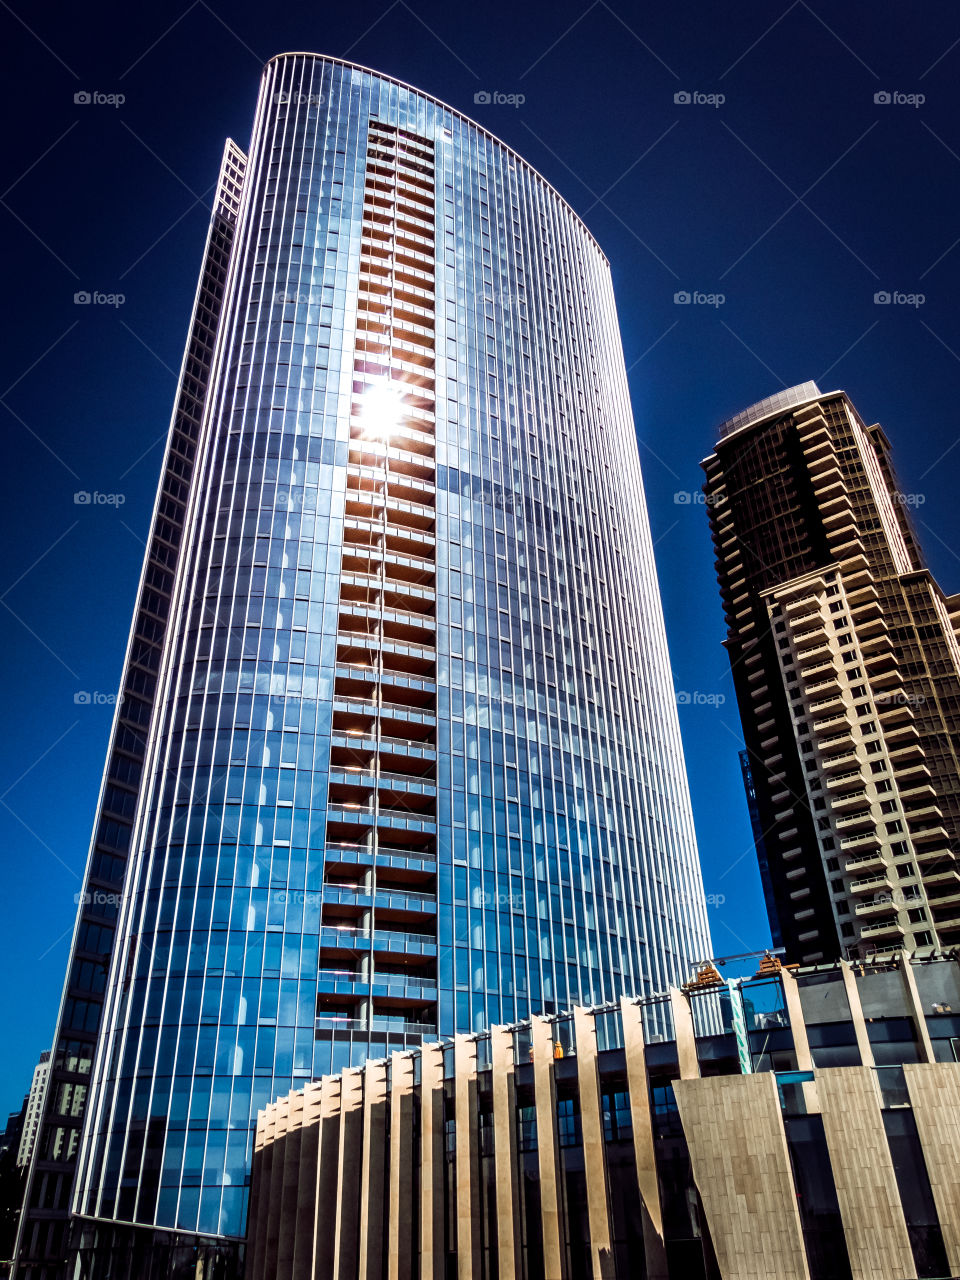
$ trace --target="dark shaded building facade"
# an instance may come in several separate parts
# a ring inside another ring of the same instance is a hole
[[[17,1280],[52,1280],[63,1275],[69,1240],[69,1217],[95,1047],[101,1024],[110,963],[116,952],[116,936],[150,727],[156,709],[158,675],[170,616],[209,373],[235,227],[244,162],[243,152],[231,141],[226,144],[214,199],[213,209],[131,629],[57,1025],[40,1125],[27,1173],[26,1191],[16,1248]]]

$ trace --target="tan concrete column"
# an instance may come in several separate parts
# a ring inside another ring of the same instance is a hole
[[[607,1183],[601,1095],[599,1084],[597,1045],[594,1015],[581,1007],[575,1006],[573,1011],[582,1135],[593,1280],[615,1280],[615,1274]]]
[[[689,1152],[694,1180],[702,1201],[722,1280],[810,1280],[775,1075],[764,1073],[675,1081],[674,1091]]]
[[[359,1214],[363,1154],[364,1082],[362,1069],[352,1068],[342,1072],[340,1080],[340,1125],[338,1139],[338,1163],[340,1178],[337,1193],[335,1227],[335,1280],[357,1280],[360,1251]]]
[[[421,1049],[420,1144],[420,1280],[443,1280],[445,1255],[444,1240],[444,1165],[445,1159],[443,1113],[443,1051],[440,1045],[427,1045]]]
[[[906,951],[901,950],[898,955],[898,963],[915,1027],[923,1061],[927,1063],[933,1063],[935,1058],[932,1044],[917,986],[916,979],[909,955]]]
[[[296,1191],[297,1195],[296,1216],[291,1274],[293,1280],[313,1280],[318,1194],[320,1127],[322,1086],[319,1081],[306,1084],[302,1092],[302,1110],[299,1163]]]
[[[251,1280],[264,1280],[264,1268],[266,1237],[266,1227],[269,1211],[269,1194],[276,1116],[275,1107],[271,1104],[258,1112],[252,1179],[251,1199],[248,1216],[248,1258],[247,1267]]]
[[[869,1040],[855,975],[848,961],[842,960],[839,963],[862,1063],[863,1067],[872,1067],[874,1063],[873,1051]]]
[[[289,1112],[289,1096],[276,1101],[276,1125],[274,1134],[269,1191],[269,1206],[266,1230],[266,1239],[264,1263],[265,1275],[272,1280],[277,1271],[280,1237],[280,1215]]]
[[[689,997],[678,988],[671,987],[669,992],[680,1075],[681,1079],[698,1078],[700,1074],[697,1054],[692,1012]]]
[[[793,973],[783,966],[780,971],[780,979],[784,997],[786,1010],[793,1037],[798,1071],[813,1071],[813,1064],[797,981]]]
[[[380,1280],[383,1271],[386,1116],[387,1096],[387,1066],[385,1062],[368,1062],[363,1070],[363,1128],[361,1178],[359,1212],[359,1261],[356,1280]]]
[[[412,1280],[413,1225],[412,1210],[413,1110],[414,1065],[412,1054],[395,1052],[391,1059],[390,1108],[389,1224],[388,1231],[388,1280]]]
[[[519,1157],[516,1132],[515,1071],[513,1053],[513,1033],[502,1026],[495,1026],[490,1029],[491,1049],[494,1151],[496,1188],[498,1280],[517,1280],[521,1273],[520,1256],[519,1191],[517,1167]]]
[[[915,1280],[917,1274],[880,1107],[879,1089],[874,1071],[867,1066],[818,1069],[815,1074],[824,1129],[850,1261],[853,1280]]]
[[[288,1098],[288,1115],[279,1204],[277,1208],[280,1220],[279,1226],[276,1280],[292,1280],[293,1261],[299,1216],[298,1211],[300,1160],[301,1153],[304,1099],[302,1091],[291,1092]]]
[[[949,1269],[952,1275],[960,1275],[960,1063],[905,1064],[904,1074],[944,1241]]]
[[[566,1264],[563,1225],[561,1214],[559,1150],[554,1072],[553,1041],[549,1019],[534,1016],[530,1022],[533,1057],[535,1098],[544,1266],[544,1280],[565,1280]]]
[[[646,1270],[646,1280],[669,1280],[663,1236],[662,1214],[656,1165],[653,1123],[646,1066],[641,1007],[626,996],[620,1000],[631,1114],[634,1152],[640,1198]]]
[[[476,1041],[468,1035],[459,1035],[454,1038],[456,1208],[457,1240],[456,1244],[458,1280],[475,1280],[481,1273],[480,1177],[477,1096],[477,1054]]]
[[[341,1095],[341,1081],[339,1077],[328,1076],[321,1079],[320,1110],[316,1191],[316,1210],[313,1226],[313,1269],[303,1280],[335,1280],[337,1260],[337,1220],[342,1171],[340,1165]]]

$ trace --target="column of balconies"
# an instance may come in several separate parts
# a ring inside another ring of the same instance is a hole
[[[927,907],[925,863],[937,869],[952,862],[940,813],[924,785],[922,751],[871,566],[860,542],[857,518],[839,457],[835,433],[818,406],[797,413],[798,430],[823,523],[837,564],[837,577],[845,607],[842,614],[856,640],[858,660],[855,679],[841,678],[839,691],[826,673],[832,668],[845,677],[836,644],[818,645],[814,626],[805,637],[807,658],[821,659],[800,672],[807,677],[808,710],[819,733],[820,767],[840,850],[844,854],[847,895],[864,952],[888,946],[913,945],[918,934],[929,931],[945,916],[931,907],[919,921],[917,908]],[[880,751],[866,751],[857,738],[857,720],[837,703],[854,685],[865,686],[880,739]],[[899,879],[895,886],[864,899],[854,887],[870,869]],[[885,791],[874,790],[879,766],[886,765],[893,786]]]
[[[419,1035],[436,1029],[437,970],[436,893],[436,638],[434,302],[434,209],[432,144],[393,127],[371,122],[363,207],[359,295],[337,639],[320,950],[319,1026],[345,1027],[357,1033],[387,1030]],[[396,407],[387,421],[371,421],[367,397],[387,388]]]

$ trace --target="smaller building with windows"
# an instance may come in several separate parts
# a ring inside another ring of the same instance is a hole
[[[26,1103],[26,1109],[16,1163],[18,1169],[25,1168],[29,1163],[36,1143],[45,1096],[51,1056],[49,1051],[43,1051],[34,1070],[30,1089]]]
[[[903,952],[868,962],[785,967],[768,954],[752,977],[727,980],[708,962],[683,989],[454,1038],[324,1078],[275,1102],[259,1114],[246,1261],[247,1280],[355,1276],[473,1280],[841,1280],[917,1280],[960,1273],[960,952],[943,952],[920,959]]]

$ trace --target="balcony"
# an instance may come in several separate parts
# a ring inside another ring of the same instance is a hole
[[[784,609],[789,619],[795,624],[813,610],[818,610],[819,604],[819,596],[817,591],[807,590],[805,594],[784,601]],[[801,613],[804,609],[807,613]]]
[[[852,854],[861,852],[865,853],[874,849],[879,849],[881,844],[879,835],[875,830],[862,834],[858,834],[841,837],[841,849]]]
[[[394,725],[398,724],[428,726],[432,727],[436,725],[436,715],[434,711],[397,703],[380,703],[378,708],[381,721],[388,722]]]
[[[944,871],[956,866],[956,859],[952,850],[948,847],[941,845],[937,847],[918,848],[915,855],[918,863],[937,866],[937,870]],[[937,865],[942,862],[942,866]]]
[[[844,751],[838,755],[824,756],[821,765],[821,769],[825,774],[837,777],[845,777],[850,776],[850,765],[860,763],[856,751]],[[857,778],[862,780],[862,775],[858,769],[856,773]]]
[[[799,667],[800,679],[806,683],[829,674],[836,675],[836,669],[833,661],[822,661],[818,658],[814,665]],[[805,656],[803,661],[810,661],[809,657]],[[827,656],[833,658],[827,650]]]
[[[950,838],[949,832],[940,824],[934,825],[927,826],[921,826],[916,830],[911,826],[910,834],[917,851],[917,856],[921,855],[919,846],[940,845]]]
[[[863,654],[863,663],[867,669],[868,679],[872,680],[881,674],[889,672],[899,673],[899,663],[891,646],[870,654]]]
[[[813,730],[816,736],[823,739],[821,746],[822,751],[827,745],[833,750],[853,747],[855,741],[853,726],[845,715],[841,715],[814,721]]]
[[[377,772],[370,766],[362,767],[332,767],[329,776],[329,785],[353,788],[360,794],[371,791],[375,788],[413,796],[432,798],[438,793],[436,781],[417,774]]]
[[[923,881],[924,887],[943,885],[951,886],[955,884],[960,891],[960,873],[953,867],[947,869],[936,871],[923,875]]]
[[[393,757],[426,761],[436,760],[436,747],[431,743],[419,740],[384,735],[378,736],[373,730],[367,731],[356,729],[339,729],[335,728],[331,737],[331,746],[361,752],[374,752],[378,750],[383,754],[388,753]],[[398,760],[386,761],[382,759],[381,763],[394,767]]]
[[[903,926],[895,919],[860,925],[860,937],[866,939],[903,937],[905,932]]]
[[[892,892],[893,884],[889,871],[876,875],[854,880],[849,884],[849,893],[854,894],[875,894],[879,892]]]
[[[855,904],[855,913],[858,918],[893,914],[897,913],[897,905],[889,894]]]
[[[381,514],[376,520],[372,516],[348,515],[344,522],[345,543],[351,546],[367,546],[380,549],[385,542],[386,549],[398,554],[418,554],[422,551],[435,548],[435,535],[430,531],[385,525]]]
[[[413,452],[432,459],[436,441],[433,429],[415,422],[405,415],[400,423],[391,433],[391,440],[401,443],[403,450]],[[370,439],[363,434],[366,430],[361,413],[351,412],[351,452],[355,442],[369,445]]]
[[[316,1030],[353,1032],[365,1035],[372,1031],[379,1032],[407,1034],[428,1039],[435,1039],[437,1031],[436,1023],[430,1023],[409,1021],[405,1018],[373,1015],[369,1020],[332,1011],[325,1013],[318,1013],[316,1020]]]
[[[839,694],[843,690],[839,674],[835,669],[830,668],[828,678],[815,681],[806,685],[805,691],[808,696],[822,698]]]
[[[885,629],[877,634],[869,634],[859,638],[861,654],[866,662],[871,655],[891,651],[891,646],[888,634]]]
[[[931,781],[919,778],[905,787],[901,782],[900,793],[903,800],[935,799],[936,791]]]
[[[821,619],[820,624],[807,630],[794,634],[793,641],[798,654],[798,660],[809,661],[812,651],[816,651],[825,644],[825,634],[823,621]]]
[[[883,703],[878,699],[877,711],[886,735],[889,741],[894,726],[913,724],[915,719],[914,714],[910,706],[902,702]]]
[[[412,602],[418,612],[426,612],[434,607],[436,596],[435,588],[402,579],[397,579],[377,573],[353,571],[341,573],[341,605],[352,602],[364,602],[375,604],[383,597],[389,607],[409,608]]]
[[[835,811],[842,812],[864,805],[869,805],[869,798],[865,789],[861,786],[860,790],[845,791],[835,796],[832,800],[832,807]]]
[[[818,439],[811,438],[809,443],[804,441],[804,456],[807,467],[811,475],[815,478],[819,477],[826,479],[841,474],[833,444],[826,432]]]
[[[850,522],[841,527],[833,529],[830,548],[834,556],[838,559],[845,559],[855,556],[862,556],[865,551],[864,545],[854,525]]]
[[[432,834],[436,832],[436,817],[430,813],[417,813],[410,809],[400,809],[387,807],[382,804],[376,805],[371,801],[363,802],[346,802],[342,800],[334,800],[328,806],[328,822],[352,825],[363,827],[394,828],[399,831],[405,831]]]
[[[435,915],[437,910],[436,893],[404,888],[374,886],[371,890],[361,882],[352,884],[329,882],[322,888],[322,900],[325,905],[368,908],[373,905],[379,909],[423,915]]]
[[[823,711],[818,711],[813,705],[807,706],[807,712],[815,717],[813,727],[818,734],[833,733],[837,735],[845,733],[851,722],[848,718],[848,709],[841,698],[826,700],[826,704],[817,704],[823,707]]]
[[[336,636],[338,661],[354,666],[365,666],[371,670],[379,668],[382,656],[391,658],[390,667],[432,676],[435,670],[436,654],[435,646],[428,642],[434,637],[425,635],[415,642],[384,637],[375,622],[368,631],[351,630],[341,626]]]
[[[888,735],[888,755],[899,776],[902,769],[924,764],[925,756],[914,726],[910,724],[909,731],[912,736],[907,741],[890,743],[889,739],[894,737],[893,733]]]
[[[422,884],[425,877],[432,875],[436,868],[436,857],[435,852],[380,843],[376,845],[342,842],[328,842],[324,847],[325,861],[328,866],[340,865],[354,867],[382,867],[386,869],[414,873],[414,880],[419,879]]]
[[[388,485],[388,495],[410,501],[432,505],[435,494],[435,466],[433,458],[422,453],[391,447],[385,450],[380,442],[359,440],[355,436],[349,442],[347,495],[360,491],[383,496],[384,482]]]
[[[943,814],[938,804],[931,802],[929,797],[918,797],[913,803],[904,805],[904,814],[911,828],[925,829],[933,826],[942,831]]]
[[[849,815],[836,818],[834,824],[838,832],[842,833],[863,831],[868,828],[875,828],[875,821],[868,807],[861,811]]]
[[[382,622],[382,636],[386,639],[430,645],[436,628],[436,622],[432,614],[417,610],[408,610],[368,600],[353,601],[340,597],[339,608],[338,633],[356,633],[358,619],[368,620],[367,632],[368,642]]]
[[[328,804],[327,811],[327,819],[330,824],[338,823],[344,825],[365,828],[370,828],[373,824],[373,807],[350,804]]]
[[[834,533],[851,521],[853,508],[844,486],[841,482],[834,487],[835,491],[832,496],[825,498],[820,504],[823,523],[829,530],[832,526]]]
[[[436,760],[436,747],[428,741],[417,740],[386,735],[380,736],[379,743],[381,758],[381,767],[396,772],[407,772],[406,766],[411,760],[424,761]]]
[[[348,663],[339,662],[336,668],[335,675],[339,689],[343,681],[355,681],[368,687],[387,686],[397,689],[409,690],[424,694],[431,698],[435,696],[437,685],[434,679],[400,670],[389,669],[358,663]]]
[[[856,769],[829,777],[826,782],[826,787],[829,794],[834,794],[838,796],[845,795],[853,791],[859,795],[863,789],[865,779],[862,770]]]
[[[429,834],[436,834],[436,821],[433,815],[418,815],[405,810],[385,808],[382,804],[378,809],[376,816],[376,827],[381,828]]]
[[[884,869],[886,865],[880,851],[877,849],[873,851],[845,858],[844,869],[847,874],[855,874],[865,871]]]
[[[942,896],[933,897],[928,894],[928,903],[934,914],[935,922],[939,925],[942,911],[944,918],[952,919],[960,913],[960,885],[958,885],[953,893],[946,893]]]
[[[789,602],[786,607],[788,618],[793,628],[801,628],[800,632],[795,632],[795,637],[803,633],[803,629],[809,626],[821,626],[824,620],[817,601],[808,598],[800,602]],[[799,607],[807,606],[804,612],[792,612],[792,605]]]
[[[901,678],[898,666],[891,666],[884,669],[868,672],[868,681],[871,689],[878,698],[885,697],[890,698],[895,691],[899,692],[901,688]]]
[[[810,702],[807,709],[810,714],[823,716],[830,712],[841,713],[846,709],[842,693],[838,687],[827,696],[818,697],[816,701]],[[810,696],[814,692],[812,688],[806,691]],[[821,691],[824,686],[820,686]]]
[[[894,763],[894,770],[898,784],[904,790],[922,783],[929,783],[932,777],[930,770],[925,761],[925,757],[921,754],[911,761],[905,761],[901,763]]]
[[[419,725],[436,725],[436,714],[434,710],[401,703],[390,703],[379,701],[373,698],[344,697],[334,695],[333,712],[359,716],[373,721],[378,716],[383,719],[400,720]]]
[[[324,924],[319,931],[320,948],[343,949],[354,951],[372,951],[376,954],[389,954],[398,953],[411,956],[436,956],[437,940],[434,934],[401,931],[373,930],[352,926],[335,927]]]
[[[861,572],[855,579],[852,574],[847,576],[847,599],[849,604],[853,606],[859,606],[866,603],[879,601],[879,595],[872,579]]]
[[[859,610],[854,620],[858,638],[862,647],[868,638],[886,636],[888,629],[879,605],[864,606],[863,615]]]

